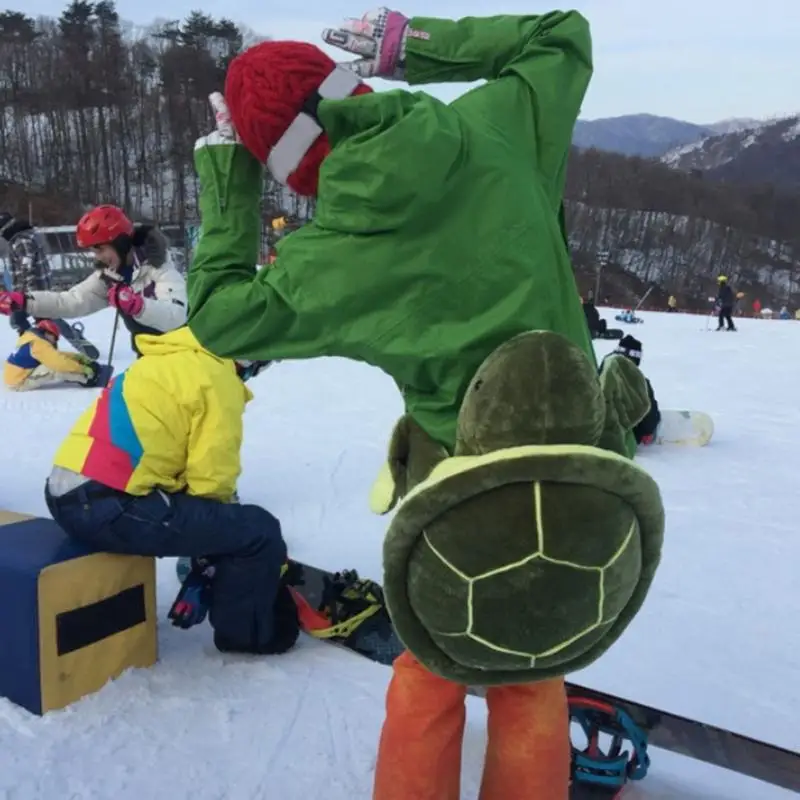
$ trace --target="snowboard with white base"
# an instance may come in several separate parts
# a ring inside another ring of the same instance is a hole
[[[707,445],[710,441],[714,432],[714,426],[713,419],[705,412],[689,410],[669,410],[661,410],[661,421],[655,435],[653,443],[661,445],[678,445],[700,447]]]

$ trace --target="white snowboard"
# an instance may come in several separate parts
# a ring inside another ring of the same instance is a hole
[[[714,424],[712,418],[705,412],[685,410],[661,410],[661,421],[656,433],[654,443],[690,446],[704,446],[708,444],[714,434]]]

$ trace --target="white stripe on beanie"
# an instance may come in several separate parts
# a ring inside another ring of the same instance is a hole
[[[285,186],[289,176],[296,170],[311,147],[323,131],[318,121],[305,111],[301,111],[295,118],[272,149],[267,159],[267,167],[274,178]],[[343,99],[350,96],[361,81],[357,74],[347,67],[338,64],[319,86],[317,92],[322,99]]]

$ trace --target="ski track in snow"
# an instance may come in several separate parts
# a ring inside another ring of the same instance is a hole
[[[572,677],[579,682],[798,750],[796,714],[800,704],[800,594],[793,585],[800,550],[794,521],[800,378],[793,367],[800,344],[800,325],[793,321],[738,320],[739,334],[709,332],[702,316],[643,313],[644,325],[622,326],[644,342],[643,369],[653,383],[661,408],[703,409],[714,417],[714,441],[705,449],[654,448],[641,454],[638,461],[658,479],[668,513],[663,562],[646,606],[617,645],[595,665]],[[213,647],[208,626],[185,632],[160,624],[160,662],[152,669],[131,671],[71,708],[38,718],[0,699],[0,800],[129,800],[145,795],[151,800],[263,800],[324,795],[329,800],[369,798],[389,670],[336,648],[302,638],[297,649],[278,659],[221,656]],[[403,409],[391,379],[361,364],[328,358],[275,365],[251,384],[257,396],[247,410],[241,500],[262,503],[280,518],[293,556],[333,569],[356,567],[365,575],[380,577],[382,536],[388,520],[369,514],[366,495],[384,457],[392,425]],[[47,515],[42,490],[56,448],[94,394],[74,387],[18,395],[0,390],[7,459],[0,508]],[[796,795],[654,749],[650,776],[627,793],[632,800],[769,800]],[[470,697],[465,749],[463,798],[476,798],[485,743],[483,702]],[[164,619],[177,587],[173,560],[162,560],[158,574],[160,620]],[[105,312],[85,320],[87,334],[105,354],[114,315]],[[117,372],[132,362],[127,336],[118,337]],[[14,332],[0,326],[0,344],[11,351]],[[597,342],[599,357],[613,349],[614,342]],[[612,327],[614,311],[600,309]]]

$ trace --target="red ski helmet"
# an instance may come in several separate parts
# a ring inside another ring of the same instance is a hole
[[[321,50],[312,44],[292,41],[267,41],[251,47],[232,60],[227,72],[224,95],[235,127],[243,143],[254,157],[266,165],[274,178],[300,195],[316,197],[320,165],[330,151],[330,144],[317,115],[317,107],[321,99],[339,99],[373,92],[352,70],[337,64]]]
[[[57,323],[50,319],[41,319],[36,322],[35,327],[45,333],[52,335],[57,342],[60,337],[60,332]]]
[[[111,205],[101,205],[92,209],[81,217],[76,228],[76,239],[79,247],[86,248],[107,244],[113,244],[120,237],[132,237],[134,230],[133,224],[119,207]]]

